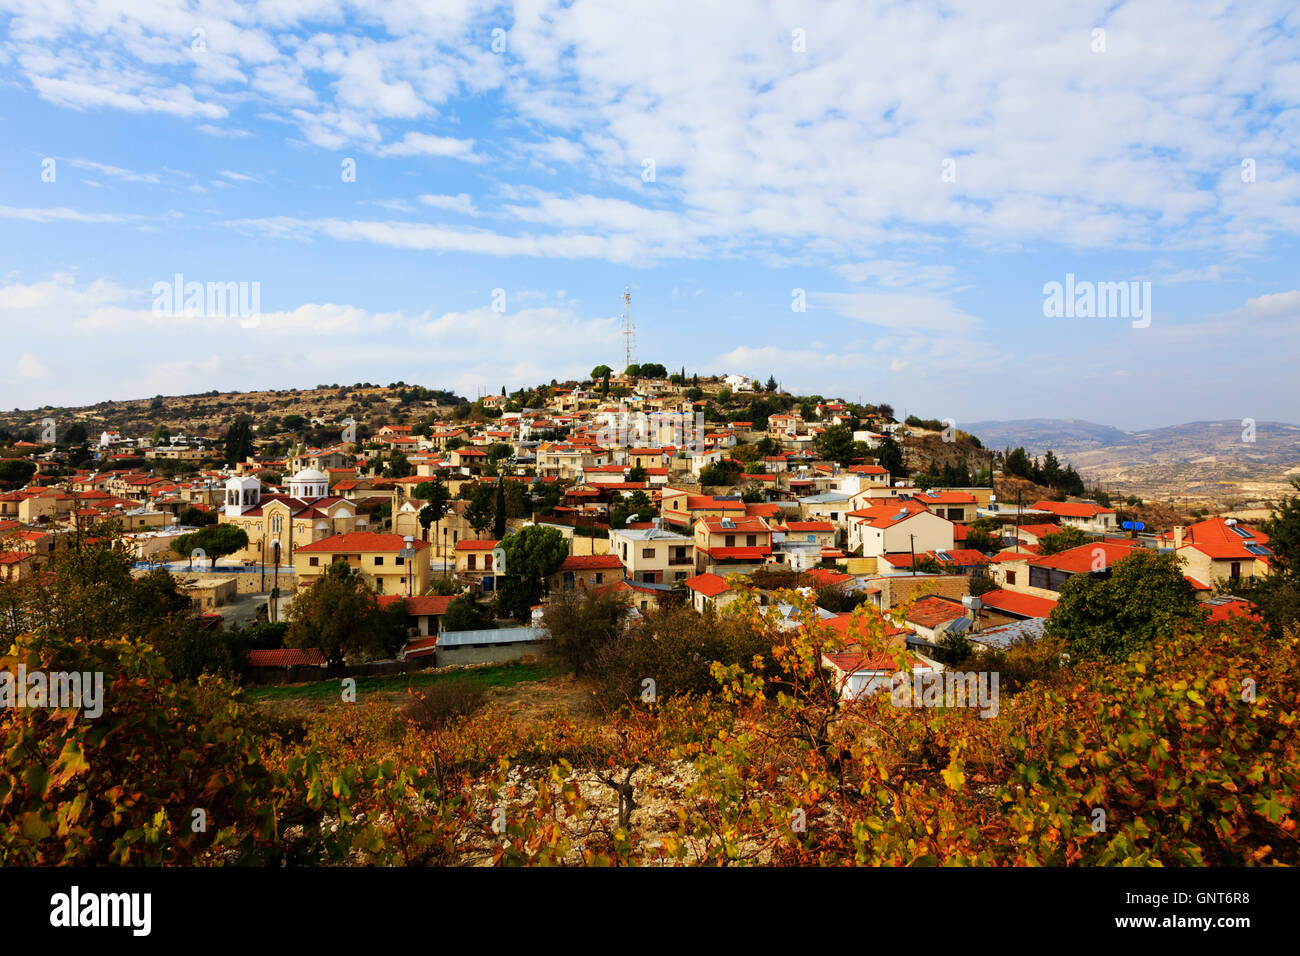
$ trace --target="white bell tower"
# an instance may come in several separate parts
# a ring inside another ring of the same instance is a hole
[[[260,482],[256,477],[250,476],[232,477],[225,482],[225,515],[231,517],[239,517],[245,510],[257,506],[260,502]]]

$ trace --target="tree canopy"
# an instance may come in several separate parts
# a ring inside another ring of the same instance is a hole
[[[1059,599],[1048,620],[1047,633],[1064,641],[1072,655],[1082,658],[1101,657],[1120,660],[1160,638],[1172,636],[1181,626],[1202,623],[1206,613],[1196,599],[1194,590],[1182,575],[1181,560],[1176,555],[1137,548],[1102,572],[1075,574],[1062,585]]]

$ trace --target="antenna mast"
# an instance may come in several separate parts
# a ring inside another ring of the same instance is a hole
[[[624,297],[625,306],[623,318],[623,334],[625,338],[625,369],[631,366],[635,347],[635,329],[630,316],[630,286],[626,286]]]

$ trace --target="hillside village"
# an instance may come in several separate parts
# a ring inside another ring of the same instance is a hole
[[[619,373],[600,365],[589,378],[467,400],[413,386],[322,387],[314,393],[263,393],[250,402],[158,398],[94,433],[95,410],[6,427],[0,478],[0,580],[38,580],[53,553],[85,534],[112,536],[131,552],[137,577],[166,568],[209,628],[242,628],[288,620],[298,602],[339,563],[349,567],[398,621],[400,637],[382,649],[258,646],[239,663],[248,680],[302,681],[345,666],[442,667],[535,659],[546,654],[548,604],[572,592],[617,598],[631,618],[666,607],[690,607],[707,616],[748,592],[773,613],[788,613],[769,595],[794,587],[815,599],[822,619],[843,630],[861,605],[898,616],[890,641],[913,654],[916,670],[942,671],[953,647],[999,650],[1041,636],[1065,583],[1077,575],[1102,575],[1134,552],[1172,553],[1211,620],[1256,613],[1234,590],[1270,573],[1269,535],[1227,513],[1201,517],[1145,510],[1137,499],[1112,502],[1089,492],[1069,464],[989,449],[942,421],[897,420],[891,407],[784,393],[777,384],[735,375],[701,377],[646,364]],[[823,661],[847,696],[880,685],[893,667],[850,646]],[[523,572],[501,566],[512,549],[542,532],[563,547]]]

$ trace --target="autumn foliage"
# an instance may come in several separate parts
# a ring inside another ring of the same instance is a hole
[[[376,699],[336,704],[302,725],[272,721],[241,701],[238,688],[220,680],[174,681],[158,653],[128,633],[94,636],[47,628],[15,637],[0,667],[105,672],[105,713],[94,720],[77,711],[10,708],[0,715],[0,864],[753,865],[1156,865],[1264,865],[1300,863],[1296,826],[1300,773],[1300,639],[1267,640],[1245,619],[1164,634],[1122,660],[1071,661],[1051,639],[1007,652],[1024,678],[1007,689],[995,717],[965,707],[896,707],[887,693],[846,701],[825,656],[853,647],[909,667],[907,652],[891,638],[890,621],[866,606],[839,630],[820,621],[800,593],[786,591],[781,598],[804,608],[800,626],[781,626],[744,592],[719,622],[764,638],[711,668],[712,687],[675,683],[667,673],[691,647],[676,638],[635,660],[661,670],[657,695],[592,702],[596,719],[562,710],[523,720],[489,700],[460,703],[412,697],[401,709]]]

